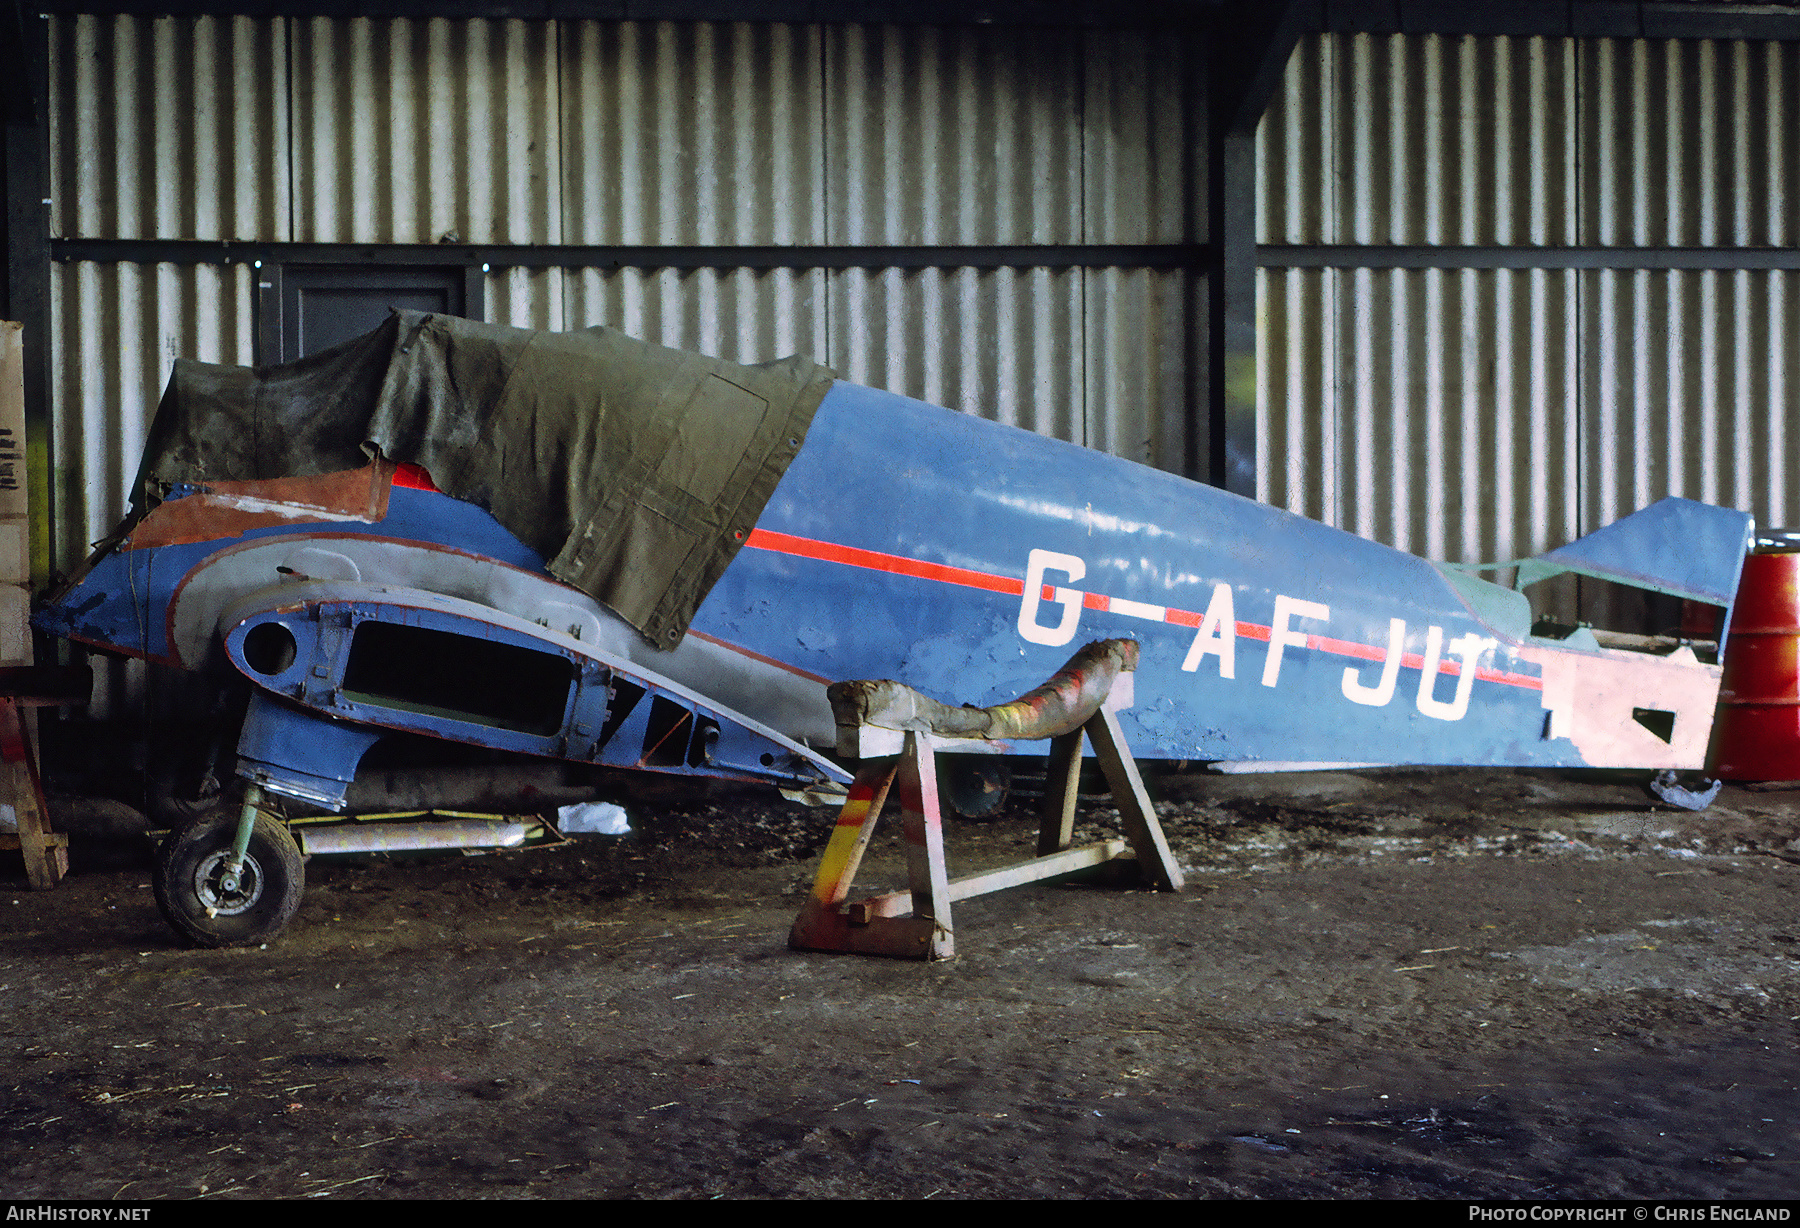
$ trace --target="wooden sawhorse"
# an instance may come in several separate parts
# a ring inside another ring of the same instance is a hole
[[[1052,736],[1037,858],[956,880],[948,878],[934,748],[969,742],[916,730],[905,731],[900,756],[865,760],[850,787],[808,899],[790,932],[791,948],[942,960],[955,955],[951,910],[954,901],[1132,858],[1123,855],[1129,846],[1140,874],[1158,889],[1178,892],[1184,886],[1111,705],[1105,702],[1078,724]],[[847,902],[851,887],[889,793],[897,781],[909,870],[909,890]],[[1084,736],[1090,740],[1119,810],[1125,838],[1071,848]],[[896,730],[870,729],[891,739]]]

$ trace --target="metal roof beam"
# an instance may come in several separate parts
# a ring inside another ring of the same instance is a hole
[[[1763,247],[1508,246],[1386,245],[1264,245],[1257,247],[1258,266],[1278,268],[1489,269],[1800,270],[1800,249]]]
[[[1204,268],[1211,258],[1204,246],[1176,244],[924,246],[635,246],[291,243],[244,241],[69,238],[52,240],[49,253],[58,262],[229,264],[260,262],[353,265],[489,265],[493,267],[579,268],[833,268]]]

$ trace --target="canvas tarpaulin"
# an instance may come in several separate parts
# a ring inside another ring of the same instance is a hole
[[[444,315],[397,312],[377,330],[336,348],[288,364],[256,369],[179,360],[152,425],[133,500],[140,514],[173,485],[327,474],[366,465],[373,454],[422,466],[444,493],[480,506],[547,560],[550,574],[603,602],[657,645],[678,643],[700,602],[740,548],[795,453],[833,377],[829,369],[796,357],[750,367],[642,342],[605,327],[558,333],[490,325]]]

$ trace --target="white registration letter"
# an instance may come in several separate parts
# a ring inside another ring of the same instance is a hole
[[[1235,642],[1236,636],[1233,592],[1229,583],[1217,584],[1192,644],[1181,667],[1185,671],[1194,672],[1205,655],[1215,652],[1219,657],[1220,678],[1231,679],[1235,677]]]
[[[1402,661],[1406,626],[1403,619],[1391,618],[1388,650],[1378,683],[1371,687],[1359,681],[1357,667],[1345,668],[1342,681],[1342,690],[1345,697],[1358,704],[1369,706],[1385,706],[1391,699],[1396,689],[1398,670]]]
[[[1269,648],[1261,683],[1269,688],[1276,685],[1285,646],[1305,647],[1308,633],[1289,629],[1289,619],[1294,616],[1323,620],[1330,618],[1328,607],[1323,604],[1301,600],[1278,594],[1275,598]]]
[[[1460,670],[1453,699],[1448,702],[1437,700],[1433,693],[1440,670],[1444,631],[1435,625],[1428,628],[1426,651],[1422,669],[1417,704],[1418,710],[1425,715],[1448,721],[1460,720],[1467,711],[1479,659],[1486,651],[1495,646],[1495,640],[1470,634],[1463,635],[1450,643],[1449,651],[1460,659]]]
[[[1022,603],[1017,623],[1019,634],[1029,642],[1052,647],[1066,645],[1074,638],[1082,607],[1083,593],[1058,586],[1054,591],[1054,602],[1063,606],[1061,621],[1054,627],[1041,626],[1037,620],[1046,569],[1065,573],[1071,582],[1079,581],[1085,576],[1085,562],[1078,557],[1034,548],[1029,554]]]

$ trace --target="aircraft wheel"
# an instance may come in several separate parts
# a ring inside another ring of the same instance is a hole
[[[200,815],[170,833],[159,850],[153,884],[158,907],[173,928],[195,945],[211,948],[258,943],[280,932],[297,910],[305,879],[301,854],[287,827],[267,815],[258,813],[241,872],[232,876],[227,865],[238,823],[235,812],[217,811]]]

